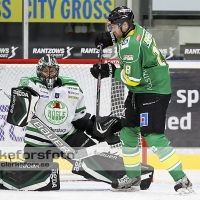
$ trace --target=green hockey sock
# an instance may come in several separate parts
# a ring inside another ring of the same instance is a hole
[[[159,159],[162,163],[166,170],[167,170],[174,180],[175,182],[184,176],[185,176],[185,174],[182,169],[182,164],[176,152],[172,146],[170,146],[170,142],[169,141],[164,134],[153,134],[153,133],[146,136],[145,135],[145,139],[147,143],[148,147],[150,147],[153,152],[157,155]]]
[[[141,166],[140,159],[141,161],[140,155],[140,151],[138,145],[138,139],[140,132],[140,128],[138,127],[134,128],[124,127],[120,132],[120,137],[122,144],[122,149],[123,159],[126,171],[127,176],[131,177],[135,177],[141,174]]]

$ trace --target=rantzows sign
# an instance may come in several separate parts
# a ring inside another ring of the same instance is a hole
[[[38,58],[38,59],[47,54],[49,54],[54,57],[56,58],[69,59],[75,58],[76,59],[87,59],[98,58],[99,52],[99,50],[95,47],[83,46],[79,45],[78,47],[76,46],[68,46],[58,45],[58,44],[54,46],[38,47],[31,45],[29,48],[29,58]],[[22,46],[20,45],[15,45],[5,46],[1,45],[0,48],[0,59],[22,58]],[[106,59],[117,59],[117,46],[112,46],[114,47],[110,47],[103,49],[103,58]],[[170,47],[168,48],[160,49],[160,50],[164,57],[168,60],[174,59],[176,55],[175,56],[174,50],[177,48]]]
[[[76,46],[71,46],[51,47],[36,47],[30,48],[29,55],[30,58],[39,58],[44,55],[47,54],[49,54],[55,57],[56,58],[60,58],[64,59],[71,58],[81,58],[79,59],[86,58],[98,58],[99,53],[99,49],[98,49],[95,47],[83,46],[79,45],[78,47]],[[104,49],[103,50],[103,58],[106,59],[117,59],[117,47],[116,45],[112,47],[108,47]],[[177,48],[170,47],[169,48],[161,49],[160,50],[163,55],[167,60],[174,59],[175,54],[174,51]]]
[[[18,52],[19,49],[18,48],[20,47],[16,46],[12,45],[14,46],[2,47],[0,47],[0,59],[3,58],[1,59],[5,59],[7,58],[9,59],[14,58],[18,58],[16,57],[20,58],[21,56]]]
[[[181,45],[180,48],[181,55],[182,53],[183,55],[184,60],[199,60],[200,56],[200,44],[186,43],[185,45]]]

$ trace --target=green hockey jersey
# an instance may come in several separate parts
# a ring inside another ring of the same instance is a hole
[[[118,57],[120,65],[120,68],[116,69],[114,76],[116,80],[123,82],[127,86],[128,90],[134,93],[148,93],[171,94],[171,85],[170,80],[169,67],[165,59],[159,50],[154,39],[152,35],[135,22],[135,29],[129,32],[125,38],[118,39],[117,45],[118,53]]]

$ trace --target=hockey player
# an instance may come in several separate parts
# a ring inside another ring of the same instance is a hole
[[[104,131],[103,135],[99,133],[94,125],[95,121],[95,117],[86,112],[85,102],[83,93],[77,82],[73,78],[67,77],[59,76],[59,66],[55,58],[49,55],[46,55],[39,60],[36,68],[37,76],[31,77],[21,77],[19,88],[12,88],[11,101],[7,121],[12,124],[19,126],[23,126],[26,125],[25,145],[24,150],[25,161],[34,163],[53,162],[53,158],[60,156],[69,160],[73,166],[73,172],[86,178],[110,183],[113,178],[119,177],[125,172],[121,164],[122,159],[117,156],[113,156],[108,153],[101,154],[98,156],[93,156],[80,160],[76,160],[70,159],[51,143],[52,142],[35,127],[30,122],[33,113],[70,146],[76,148],[84,148],[92,146],[96,144],[91,137],[100,142],[105,141],[110,145],[119,143],[119,137],[113,134],[121,129],[121,123],[117,117],[104,117],[100,124]],[[8,175],[5,181],[10,182],[14,179],[18,180],[18,177],[13,178],[14,174],[13,173]],[[151,176],[149,179],[147,184],[144,184],[143,189],[148,188],[152,177],[153,170],[151,167]],[[104,177],[101,174],[103,169],[105,170]],[[22,179],[20,179],[21,184]]]
[[[59,76],[59,66],[55,58],[49,55],[46,55],[40,59],[36,67],[37,76],[29,77],[22,77],[18,88],[26,88],[26,90],[30,90],[37,95],[39,99],[34,108],[35,110],[35,114],[59,136],[72,147],[88,147],[96,144],[88,135],[100,142],[106,141],[110,144],[119,143],[119,137],[115,136],[112,134],[114,129],[120,129],[120,122],[114,121],[111,127],[103,134],[98,134],[97,131],[93,130],[93,125],[95,120],[95,116],[92,116],[88,113],[86,113],[86,109],[84,95],[81,89],[76,81],[69,77]],[[52,147],[52,143],[44,135],[40,134],[36,128],[32,124],[28,123],[26,126],[26,133],[24,141],[25,145],[24,151],[26,160],[30,159],[39,161],[40,159],[36,154],[32,154],[30,153],[36,151],[41,152],[45,152],[48,147]],[[108,132],[113,136],[112,139],[108,136]],[[45,157],[41,160],[44,161]]]
[[[151,34],[141,27],[138,23],[134,22],[134,15],[131,9],[130,9],[125,6],[121,6],[114,9],[110,14],[108,18],[108,25],[109,31],[104,31],[97,34],[95,44],[97,48],[101,44],[105,48],[113,45],[116,41],[120,68],[116,69],[115,65],[111,63],[101,64],[101,71],[96,63],[90,70],[92,75],[97,79],[98,73],[101,73],[101,78],[108,77],[111,73],[115,79],[115,80],[123,82],[129,90],[127,98],[125,102],[125,115],[121,121],[122,129],[120,132],[120,139],[122,143],[122,147],[123,159],[126,171],[126,174],[123,178],[113,181],[112,187],[121,190],[125,190],[130,187],[135,188],[140,182],[140,174],[141,166],[139,156],[138,140],[137,139],[140,132],[145,138],[147,144],[158,157],[170,174],[176,183],[174,189],[181,194],[184,193],[193,193],[192,184],[183,171],[181,162],[177,154],[164,134],[166,114],[171,95],[171,90],[169,68],[168,64],[156,45],[155,40]]]

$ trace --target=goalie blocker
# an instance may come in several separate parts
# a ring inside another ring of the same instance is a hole
[[[31,119],[35,112],[35,106],[37,102],[39,99],[39,94],[35,91],[28,87],[24,87],[26,88],[13,88],[11,89],[11,93],[10,104],[7,118],[7,122],[14,125],[22,127],[26,126]]]

